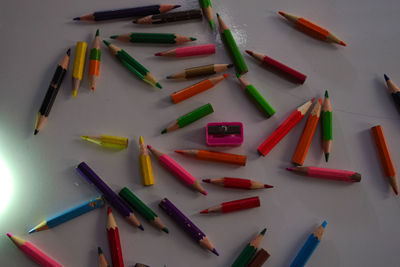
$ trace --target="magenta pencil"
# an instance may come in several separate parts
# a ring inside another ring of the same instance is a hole
[[[347,182],[352,183],[361,181],[361,174],[357,173],[358,172],[350,171],[333,169],[314,167],[296,167],[292,168],[287,168],[287,170],[294,172],[298,174],[316,178],[332,180]]]
[[[40,265],[44,267],[62,267],[62,265],[58,263],[47,255],[32,244],[23,239],[9,233],[7,233],[7,236],[13,241],[16,246],[28,256]]]
[[[180,57],[186,57],[193,56],[206,55],[215,54],[215,45],[213,44],[207,44],[205,45],[189,46],[177,48],[161,52],[155,54],[155,56]]]
[[[248,50],[246,50],[247,53],[256,59],[265,64],[269,66],[275,70],[280,72],[281,73],[286,75],[291,78],[295,81],[302,84],[304,83],[307,77],[307,76],[292,68],[266,55]]]
[[[182,181],[188,186],[205,195],[207,195],[207,193],[204,189],[196,179],[195,177],[194,177],[171,158],[167,155],[153,148],[149,145],[147,145],[147,147],[151,152],[159,161],[163,167],[164,167],[175,176],[180,180]]]

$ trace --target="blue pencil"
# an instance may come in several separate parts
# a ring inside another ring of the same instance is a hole
[[[290,265],[290,267],[300,267],[305,266],[305,265],[312,254],[320,242],[327,224],[325,220],[309,237],[299,252],[296,257]]]
[[[42,222],[30,230],[29,233],[32,233],[41,231],[49,229],[54,227],[65,222],[81,215],[97,208],[104,205],[104,200],[102,196],[101,195],[93,199],[85,202],[75,207],[63,212],[48,219]]]

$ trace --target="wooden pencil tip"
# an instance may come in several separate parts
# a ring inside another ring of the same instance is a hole
[[[250,55],[253,55],[253,52],[249,50],[245,50],[246,53]]]
[[[345,46],[347,46],[346,43],[345,43],[342,41],[340,41],[340,45]]]
[[[185,153],[181,150],[175,150],[175,152],[180,154],[184,154]]]
[[[391,80],[390,79],[385,73],[384,76],[385,81]]]
[[[211,183],[211,179],[202,179],[203,182],[207,183]]]

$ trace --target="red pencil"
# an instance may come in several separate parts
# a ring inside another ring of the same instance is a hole
[[[236,178],[226,177],[221,178],[209,179],[204,179],[201,181],[228,188],[249,189],[247,190],[256,189],[273,188],[273,186],[254,181],[248,179]]]
[[[226,213],[240,210],[252,208],[261,206],[260,205],[260,201],[258,196],[254,197],[243,199],[227,202],[225,202],[202,211],[199,213]]]
[[[106,227],[112,259],[113,266],[116,267],[124,267],[122,252],[118,227],[115,220],[110,207],[108,207],[107,212],[108,216],[107,221],[107,227]]]
[[[291,113],[286,119],[271,135],[258,147],[258,151],[264,156],[265,156],[284,138],[301,120],[305,115],[312,104],[316,98],[312,98],[314,99],[308,101]]]

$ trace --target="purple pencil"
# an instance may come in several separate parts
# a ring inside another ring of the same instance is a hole
[[[128,220],[136,226],[142,230],[144,230],[143,227],[132,211],[112,189],[84,162],[81,162],[76,169],[89,183],[94,184],[103,195],[108,202]]]
[[[209,250],[218,256],[219,254],[212,244],[208,239],[204,233],[189,219],[171,202],[165,197],[158,205],[178,224],[194,239],[203,247]]]

